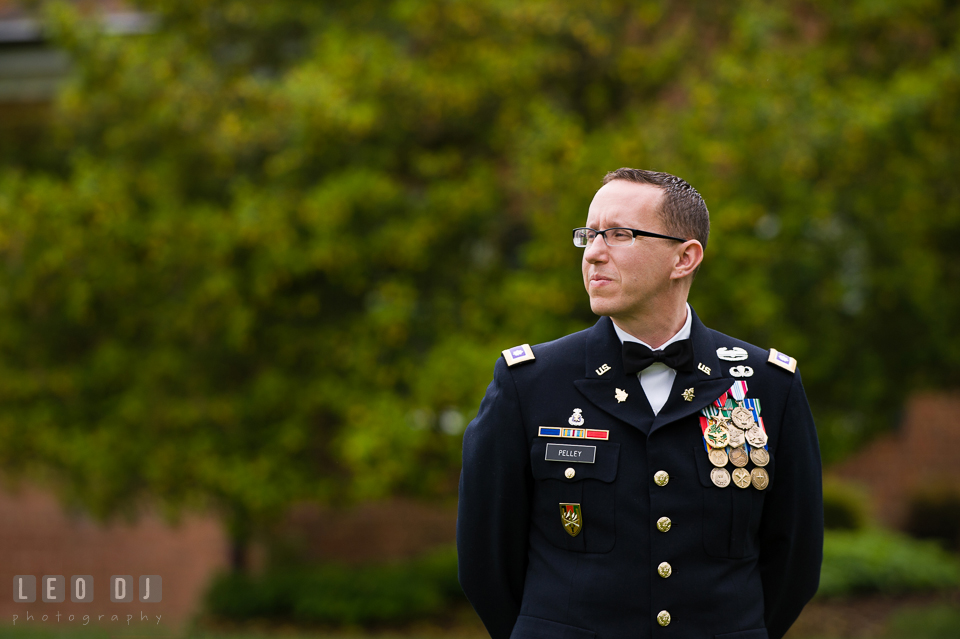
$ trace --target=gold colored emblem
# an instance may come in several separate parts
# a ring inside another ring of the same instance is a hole
[[[575,537],[579,535],[582,529],[582,518],[581,507],[579,503],[559,503],[562,523],[565,530],[571,537]]]
[[[564,474],[566,478],[570,479],[574,478],[576,473],[574,468],[571,467],[566,469]]]
[[[724,468],[713,468],[710,474],[711,480],[717,487],[724,488],[730,484],[731,478],[730,473]]]
[[[729,447],[735,448],[743,446],[746,441],[744,432],[738,428],[728,428],[729,438]]]
[[[750,458],[757,467],[764,467],[769,464],[770,458],[769,452],[762,448],[753,448],[750,452]]]
[[[682,392],[682,396],[685,401],[693,401],[694,397],[694,388],[688,388]]]
[[[671,528],[672,523],[669,517],[660,517],[657,522],[657,527],[660,532],[668,532]]]
[[[615,392],[615,397],[618,403],[625,402],[628,397],[628,393],[621,389],[617,388]]]
[[[711,375],[711,368],[705,365],[702,362],[698,364],[698,369],[703,372],[707,375]]]
[[[597,376],[601,376],[605,373],[611,370],[611,368],[608,364],[604,363],[602,366],[596,369]]]
[[[764,468],[754,468],[751,472],[752,485],[759,490],[764,490],[769,484],[769,476]]]
[[[731,415],[731,420],[736,427],[742,430],[748,430],[756,425],[753,415],[749,410],[742,406],[734,408]]]
[[[669,578],[672,574],[672,566],[666,562],[661,562],[658,567],[658,574],[663,578]]]
[[[738,468],[742,468],[746,466],[749,460],[749,456],[744,448],[740,446],[731,449],[729,456],[731,463]]]
[[[765,432],[757,425],[752,428],[745,433],[747,440],[752,447],[761,448],[767,444],[768,438]]]
[[[708,453],[708,457],[711,463],[716,467],[721,468],[727,465],[729,459],[725,449],[710,449]]]
[[[733,483],[741,489],[745,489],[749,487],[752,481],[751,477],[751,473],[744,468],[736,468],[732,474]]]
[[[665,610],[659,612],[657,616],[657,620],[659,625],[665,627],[669,625],[671,621],[671,616],[669,612]]]
[[[704,438],[710,448],[725,448],[729,442],[729,432],[725,426],[718,420],[710,417],[708,426],[704,432]]]
[[[659,486],[665,486],[669,481],[669,475],[666,471],[660,470],[655,473],[654,478],[655,483]]]

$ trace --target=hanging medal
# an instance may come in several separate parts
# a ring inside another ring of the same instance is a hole
[[[768,437],[761,417],[759,400],[746,398],[748,389],[746,381],[738,380],[723,394],[701,411],[700,423],[706,452],[712,465],[711,480],[717,486],[723,488],[732,483],[742,489],[752,486],[763,491],[769,484],[769,475],[764,467],[770,463],[770,455],[767,447]],[[725,469],[728,462],[735,467],[732,474]],[[751,461],[755,467],[751,470],[746,468]]]

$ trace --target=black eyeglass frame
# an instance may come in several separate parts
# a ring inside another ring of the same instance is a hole
[[[617,248],[608,244],[605,234],[610,231],[624,230],[629,231],[633,234],[634,241],[628,246],[632,246],[636,237],[639,236],[655,238],[672,240],[680,242],[686,242],[687,240],[676,237],[635,229],[623,227],[613,227],[603,230],[598,230],[587,227],[578,227],[573,230],[573,237],[574,245],[578,248],[588,248],[582,247],[576,244],[576,235],[578,231],[592,231],[603,238],[604,243],[611,248]]]

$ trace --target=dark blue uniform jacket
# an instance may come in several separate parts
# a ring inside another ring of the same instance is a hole
[[[509,366],[501,357],[478,413],[465,432],[457,528],[460,584],[494,639],[780,639],[817,589],[822,558],[823,520],[820,460],[816,430],[799,375],[766,362],[769,352],[704,327],[694,313],[691,330],[695,361],[711,371],[678,372],[667,403],[655,417],[636,374],[624,374],[619,340],[609,318],[603,317],[594,327],[533,348],[535,360]],[[764,490],[713,485],[698,412],[727,391],[735,380],[729,370],[737,364],[751,367],[747,397],[759,399],[768,440],[770,485]],[[568,420],[579,407],[586,428],[609,430],[608,441],[545,438],[537,435],[541,426],[570,427]],[[555,442],[597,446],[595,464],[545,461],[546,444]],[[580,503],[583,528],[575,538],[563,530],[560,503]],[[719,360],[717,348],[745,348],[749,358],[735,362]],[[653,478],[660,469],[670,474],[668,483],[660,487]],[[655,524],[662,516],[671,519],[671,529],[662,533]],[[669,563],[673,572],[664,579],[656,570],[663,561]],[[662,610],[670,614],[669,625],[657,623]],[[693,401],[685,401],[682,391],[693,388]],[[626,401],[616,401],[617,388],[627,393]],[[574,478],[564,476],[574,466]]]

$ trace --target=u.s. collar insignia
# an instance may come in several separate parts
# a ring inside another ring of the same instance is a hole
[[[748,352],[744,349],[740,347],[735,347],[731,349],[723,347],[716,350],[719,359],[730,361],[741,361],[748,358]]]
[[[582,515],[580,503],[559,503],[561,519],[565,531],[572,537],[578,536],[582,529]]]
[[[794,374],[797,366],[797,361],[793,358],[785,354],[781,353],[775,349],[771,348],[769,356],[767,361],[788,371]]]
[[[602,376],[605,373],[611,370],[611,368],[608,364],[604,363],[601,367],[597,368],[595,372],[598,376]]]
[[[508,366],[513,366],[521,362],[530,361],[535,359],[531,346],[528,344],[524,344],[502,351],[502,352]]]

